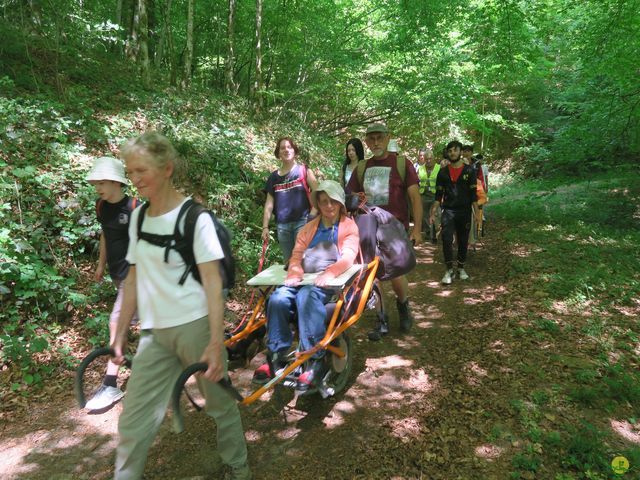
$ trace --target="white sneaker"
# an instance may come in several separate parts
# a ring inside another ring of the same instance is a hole
[[[91,411],[104,409],[110,406],[122,398],[125,394],[119,388],[115,387],[107,386],[103,384],[98,389],[91,399],[86,404],[84,408]]]
[[[453,269],[449,269],[445,274],[442,279],[441,282],[443,284],[451,284],[453,280],[454,273]]]
[[[460,268],[459,270],[458,268],[458,276],[460,280],[467,280],[470,278],[466,271],[464,269]]]

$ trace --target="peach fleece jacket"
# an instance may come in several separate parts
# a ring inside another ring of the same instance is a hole
[[[335,263],[327,268],[326,272],[332,274],[334,278],[347,270],[353,265],[358,254],[360,245],[358,228],[354,220],[342,214],[338,226],[338,241],[337,248],[341,258]],[[306,224],[298,233],[290,261],[287,276],[287,280],[292,279],[301,279],[303,275],[302,261],[305,250],[311,242],[317,230],[321,220],[320,215],[318,217]]]

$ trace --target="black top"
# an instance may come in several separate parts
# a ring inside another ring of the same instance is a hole
[[[129,241],[129,236],[128,231],[131,214],[135,206],[140,203],[125,195],[123,199],[116,203],[110,203],[99,199],[96,204],[97,219],[101,225],[105,240],[109,273],[112,279],[117,280],[122,280],[127,276],[129,265],[125,259],[127,252]]]
[[[467,210],[471,208],[472,203],[477,201],[477,178],[474,170],[470,165],[463,164],[462,171],[455,182],[451,178],[449,166],[441,168],[436,179],[436,199],[440,204],[442,208],[453,210]]]

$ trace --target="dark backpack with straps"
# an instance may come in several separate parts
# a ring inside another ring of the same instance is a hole
[[[195,227],[199,214],[206,213],[211,216],[218,238],[224,254],[224,258],[220,260],[223,289],[231,289],[235,284],[235,260],[232,254],[231,245],[231,234],[212,212],[190,198],[183,205],[179,211],[173,234],[169,235],[161,235],[143,232],[142,227],[146,210],[149,204],[145,203],[141,207],[137,223],[137,232],[138,240],[142,239],[154,245],[165,248],[164,262],[168,262],[168,257],[170,250],[174,250],[181,256],[187,268],[179,280],[179,285],[183,285],[189,274],[192,274],[195,280],[202,284],[200,274],[196,264],[193,249]],[[184,232],[180,232],[179,226],[183,217],[185,218],[184,225]]]

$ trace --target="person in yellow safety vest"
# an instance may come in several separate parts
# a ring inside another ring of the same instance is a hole
[[[432,205],[435,200],[436,182],[437,175],[440,170],[440,164],[435,161],[433,153],[431,149],[420,149],[416,166],[416,170],[419,178],[419,191],[421,196],[423,207],[423,211],[430,211]],[[429,225],[428,218],[423,218],[423,231],[428,234],[432,244],[437,244],[437,234],[440,225],[439,214],[435,220],[434,224]]]

